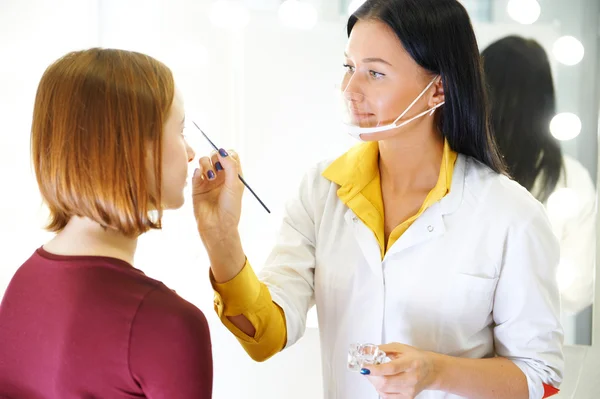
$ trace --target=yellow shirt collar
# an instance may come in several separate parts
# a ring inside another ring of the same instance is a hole
[[[341,200],[345,203],[357,194],[370,182],[379,174],[378,162],[379,154],[378,141],[362,143],[357,145],[331,163],[322,174],[327,179],[339,185],[338,194]]]
[[[400,224],[386,238],[384,230],[384,207],[381,193],[379,169],[378,165],[379,151],[377,142],[370,142],[361,144],[354,147],[333,162],[321,175],[340,186],[337,192],[339,199],[354,212],[374,234],[379,244],[382,258],[386,252],[404,233],[417,218],[429,207],[443,198],[450,190],[455,162],[458,154],[451,150],[449,144],[445,141],[438,180],[434,188],[430,191],[418,212]]]
[[[378,142],[365,142],[357,145],[335,160],[328,166],[322,174],[322,176],[340,186],[338,194],[341,200],[345,203],[361,191],[370,182],[379,175],[378,159],[379,155]],[[449,144],[446,139],[444,142],[443,154],[438,181],[432,192],[438,193],[443,192],[442,196],[449,192],[451,185],[454,166],[457,157],[457,153],[450,148]]]

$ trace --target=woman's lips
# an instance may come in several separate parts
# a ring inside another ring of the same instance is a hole
[[[372,113],[363,112],[352,110],[351,111],[353,119],[362,120],[371,118],[375,115]]]

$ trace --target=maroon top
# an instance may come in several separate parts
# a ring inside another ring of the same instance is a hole
[[[0,305],[0,398],[23,399],[76,399],[133,398],[206,399],[212,396],[212,354],[209,330],[204,313],[161,283],[148,277],[125,261],[106,257],[53,255],[40,248],[17,271],[10,283]]]

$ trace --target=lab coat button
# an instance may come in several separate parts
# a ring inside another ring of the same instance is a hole
[[[432,225],[429,225],[427,228],[429,232],[433,232],[434,228]]]
[[[355,216],[353,216],[352,219],[354,223],[358,223],[358,218]]]

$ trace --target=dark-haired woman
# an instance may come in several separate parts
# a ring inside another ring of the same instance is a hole
[[[237,228],[243,188],[236,175],[241,172],[238,156],[224,152],[202,158],[194,179],[193,194],[198,231],[209,254],[216,309],[223,323],[232,331],[253,359],[262,361],[298,341],[305,331],[307,311],[316,303],[319,321],[325,398],[346,399],[409,398],[484,398],[538,399],[555,392],[563,377],[562,330],[559,321],[559,294],[553,273],[559,262],[558,245],[542,205],[524,189],[504,175],[505,169],[490,131],[479,52],[469,17],[460,2],[453,0],[369,0],[349,18],[342,88],[348,111],[348,132],[365,141],[333,161],[322,162],[307,172],[296,197],[287,206],[278,241],[258,278],[244,255]],[[360,374],[347,369],[348,348],[353,343],[378,345],[391,361],[378,365],[364,365]]]
[[[558,275],[565,331],[573,330],[574,320],[573,315],[592,304],[595,263],[595,243],[596,239],[595,224],[596,195],[594,185],[586,169],[576,160],[562,153],[559,143],[550,133],[550,122],[556,113],[556,101],[551,67],[545,50],[536,41],[515,36],[509,36],[492,43],[482,52],[491,108],[491,118],[496,141],[507,165],[510,176],[528,190],[541,202],[545,204],[555,233],[560,240],[561,258]]]

